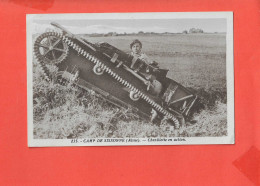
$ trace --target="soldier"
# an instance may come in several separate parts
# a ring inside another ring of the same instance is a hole
[[[135,39],[130,45],[131,51],[132,49],[131,55],[135,57],[133,58],[138,58],[142,60],[148,65],[155,66],[153,67],[158,67],[158,63],[157,63],[149,58],[145,53],[142,53],[142,44],[139,40]],[[151,85],[152,83],[154,88],[153,88],[157,95],[161,92],[162,87],[161,83],[155,80],[151,80]],[[158,116],[158,114],[156,110],[152,109],[151,112],[151,122],[155,122],[155,121]]]
[[[131,55],[142,60],[147,64],[149,65],[156,66],[158,65],[158,63],[152,60],[144,53],[142,53],[142,43],[137,39],[135,39],[130,45],[131,51],[132,49]]]

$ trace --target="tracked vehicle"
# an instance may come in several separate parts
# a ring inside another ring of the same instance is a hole
[[[58,76],[62,79],[70,82],[77,86],[87,90],[93,90],[102,96],[107,100],[120,107],[130,108],[137,112],[141,117],[150,118],[152,122],[160,123],[162,121],[168,121],[178,128],[185,124],[185,120],[188,116],[197,98],[197,96],[175,81],[166,77],[168,70],[159,68],[157,65],[151,65],[140,59],[134,57],[107,43],[98,43],[94,44],[88,41],[84,38],[73,34],[57,23],[50,23],[55,27],[56,31],[47,31],[36,38],[34,45],[34,54],[42,70],[47,81],[51,81],[51,77],[49,65],[53,65],[57,68]]]

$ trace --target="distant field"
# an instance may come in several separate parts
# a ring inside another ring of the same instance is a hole
[[[175,34],[177,35],[135,36],[124,36],[102,37],[86,37],[91,42],[98,42],[102,41],[107,42],[126,52],[130,52],[129,44],[135,39],[139,39],[143,44],[143,52],[156,61],[159,62],[160,67],[169,69],[168,77],[169,77],[188,87],[201,88],[223,89],[226,85],[226,41],[225,34]]]

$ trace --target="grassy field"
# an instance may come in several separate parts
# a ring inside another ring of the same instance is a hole
[[[64,87],[60,85],[43,81],[38,65],[34,62],[34,137],[47,139],[51,138],[100,137],[128,137],[173,136],[222,136],[227,135],[226,106],[226,45],[225,34],[177,34],[175,35],[155,35],[133,36],[93,37],[86,37],[86,39],[93,43],[102,41],[107,42],[126,52],[130,52],[129,44],[135,39],[139,39],[143,44],[143,51],[151,58],[158,62],[160,67],[170,69],[168,76],[197,93],[200,97],[201,109],[193,117],[193,122],[187,123],[187,127],[178,133],[175,132],[171,126],[156,126],[147,121],[139,119],[136,115],[127,110],[123,110],[111,105],[98,96],[90,93],[84,94],[76,88],[72,87]]]

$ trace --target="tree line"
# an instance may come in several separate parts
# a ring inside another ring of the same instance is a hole
[[[146,32],[140,31],[136,33],[125,33],[127,32],[122,33],[112,32],[105,33],[101,33],[85,34],[93,37],[101,37],[116,36],[133,35],[159,35],[163,34],[167,35],[176,34],[185,34],[200,33],[204,33],[204,31],[202,29],[198,28],[190,28],[189,30],[185,30],[182,32],[176,33],[166,32],[162,33],[150,32]]]

